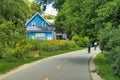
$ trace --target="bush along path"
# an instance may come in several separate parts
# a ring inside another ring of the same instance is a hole
[[[95,79],[92,80],[120,80],[120,77],[119,77],[114,74],[113,75],[112,69],[110,65],[110,62],[109,64],[106,58],[103,53],[98,54],[95,58],[94,61],[94,62],[97,67],[98,68],[94,68],[92,74],[93,72],[93,79],[94,77]],[[104,79],[101,79],[97,77],[98,79],[95,78],[97,76],[94,76],[95,75],[98,74]]]
[[[21,67],[18,71],[17,69],[11,73],[9,73],[6,75],[2,77],[1,75],[1,80],[91,80],[91,78],[89,68],[89,60],[92,56],[98,52],[99,51],[94,51],[94,49],[92,49],[91,53],[88,54],[87,49],[84,50],[81,50],[70,52],[69,53],[56,56],[47,58],[30,64],[26,64],[28,65],[26,66]]]
[[[17,43],[13,41],[13,42],[9,44],[8,43],[4,43],[6,44],[4,45],[0,43],[0,74],[2,74],[21,65],[26,63],[31,62],[35,60],[41,59],[42,58],[51,56],[60,54],[71,51],[80,49],[82,48],[78,47],[77,46],[73,41],[59,40],[42,41],[38,40],[27,39],[23,39],[17,42]]]
[[[107,27],[103,30],[102,30],[100,35],[99,36],[100,48],[102,51],[105,57],[107,62],[108,62],[111,67],[113,74],[119,77],[120,77],[120,37],[117,36],[120,36],[120,27],[119,27],[115,29],[110,26],[111,27]]]

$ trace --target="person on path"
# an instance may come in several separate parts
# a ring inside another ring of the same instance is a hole
[[[87,45],[88,49],[88,53],[92,52],[91,51],[91,43],[89,41]]]
[[[94,50],[96,50],[97,46],[97,42],[94,42]]]

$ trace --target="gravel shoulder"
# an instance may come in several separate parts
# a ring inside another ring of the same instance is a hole
[[[93,60],[94,60],[94,59],[97,55],[98,54],[101,52],[99,51],[89,60],[89,64],[90,72],[92,80],[105,80],[101,78],[100,75],[97,74],[97,70],[98,72],[97,67],[95,64]]]

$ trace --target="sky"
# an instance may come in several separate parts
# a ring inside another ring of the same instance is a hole
[[[47,5],[47,9],[45,11],[46,14],[57,15],[57,11],[52,7],[52,4],[48,4],[50,5]]]
[[[52,4],[48,4],[50,5],[47,5],[47,7],[44,13],[47,14],[53,15],[57,15],[57,11],[52,7]],[[35,1],[33,0],[28,0],[31,1]]]

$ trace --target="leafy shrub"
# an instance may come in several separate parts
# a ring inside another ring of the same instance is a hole
[[[8,59],[11,58],[14,53],[14,49],[13,49],[9,47],[5,47],[7,48],[3,48],[4,58]]]
[[[82,37],[84,38],[80,38],[80,46],[82,47],[86,47],[89,40],[88,37]]]
[[[30,49],[35,50],[40,50],[41,48],[40,43],[42,42],[40,40],[32,39],[29,38],[27,39],[26,40],[27,43],[32,45],[32,48]]]
[[[67,44],[69,48],[73,48],[78,47],[74,41],[69,41],[69,43]]]
[[[0,54],[0,58],[5,58],[3,59],[11,58],[7,60],[12,61],[12,59],[14,59],[13,61],[17,58],[27,58],[25,57],[30,56],[32,55],[28,53],[34,51],[39,51],[41,55],[42,50],[43,51],[52,52],[52,51],[63,50],[68,50],[68,49],[77,47],[77,46],[74,41],[60,40],[43,40],[45,41],[41,40],[35,40],[26,38],[22,38],[24,39],[21,39],[16,42],[13,41],[12,45],[11,46],[13,47],[7,46],[5,48],[5,44],[3,49],[3,47],[1,44],[0,50],[1,50]]]
[[[11,22],[4,22],[4,23],[0,25],[0,41],[4,47],[9,47],[13,46],[13,43],[15,43],[24,37],[20,35],[18,30],[16,29],[15,25]]]
[[[26,39],[23,39],[17,43],[14,49],[14,56],[18,58],[21,58],[26,56],[27,54],[28,56],[28,53],[31,49],[32,51],[33,45],[29,43],[27,43]]]
[[[77,36],[73,36],[72,40],[75,41],[76,44],[79,43],[80,39],[80,37],[76,35]]]
[[[3,57],[3,55],[2,51],[3,47],[1,43],[0,44],[0,59],[4,58]]]
[[[83,37],[75,36],[71,39],[74,41],[75,41],[76,45],[78,45],[80,47],[86,47],[88,41],[89,41],[88,37]]]
[[[106,27],[108,28],[105,28],[105,30],[102,30],[101,35],[99,37],[100,42],[100,46],[101,50],[105,53],[104,54],[109,62],[113,70],[113,73],[119,76],[120,76],[120,46],[119,48],[120,44],[120,36],[119,38],[120,34],[120,27],[119,29],[115,29],[110,27]]]
[[[48,52],[52,51],[63,50],[75,47],[77,47],[75,43],[70,41],[62,40],[49,40],[43,41],[40,40],[40,41],[36,43],[39,44],[40,47],[39,50],[44,51],[50,51]]]

